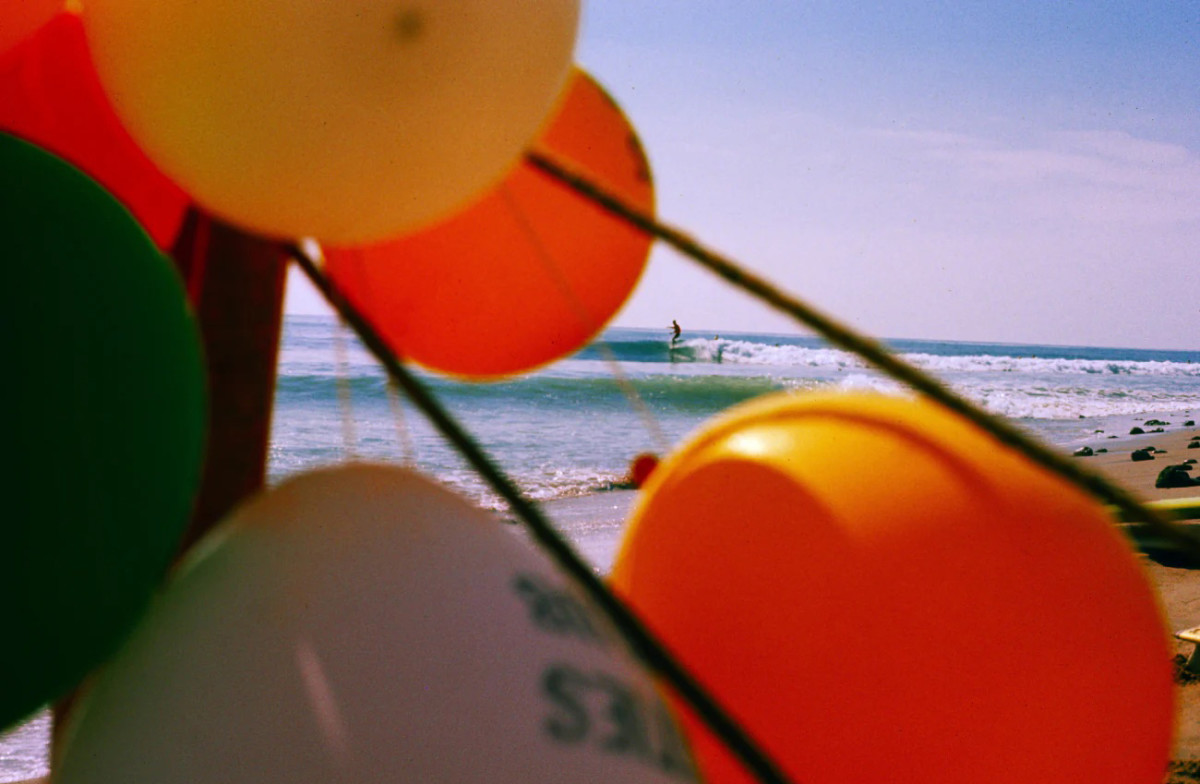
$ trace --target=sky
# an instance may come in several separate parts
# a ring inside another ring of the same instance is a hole
[[[613,94],[639,133],[655,175],[659,218],[756,271],[826,313],[876,337],[1190,349],[1200,344],[1200,2],[800,2],[793,0],[593,0],[585,3],[575,60]],[[656,245],[640,285],[613,323],[663,329],[675,318],[686,330],[804,333],[805,329],[737,291],[663,245]],[[311,311],[311,296],[293,284],[288,311]]]

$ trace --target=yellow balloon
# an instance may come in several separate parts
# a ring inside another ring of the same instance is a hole
[[[83,12],[98,71],[120,117],[149,156],[203,206],[237,224],[276,237],[314,236],[332,244],[355,244],[386,239],[451,214],[504,175],[548,114],[569,72],[579,15],[579,0],[439,0],[421,3],[362,0],[89,0]]]
[[[122,650],[88,688],[70,722],[54,773],[57,784],[390,784],[394,782],[598,782],[672,784],[694,780],[694,768],[684,741],[649,675],[638,666],[604,616],[541,554],[496,518],[425,478],[394,466],[351,465],[304,474],[253,500],[197,546]]]

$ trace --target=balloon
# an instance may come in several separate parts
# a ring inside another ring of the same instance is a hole
[[[6,297],[0,312],[0,333],[5,339],[6,382],[0,386],[0,410],[6,411],[5,446],[17,463],[2,475],[4,547],[0,547],[0,600],[3,604],[4,645],[0,645],[0,728],[64,693],[116,646],[138,617],[166,569],[189,516],[199,477],[205,424],[205,387],[199,335],[174,269],[124,209],[92,181],[64,162],[25,142],[0,133],[0,236],[5,239]]]
[[[63,8],[64,0],[7,0],[0,14],[0,53],[4,52],[30,35]]]
[[[523,163],[482,200],[449,220],[398,240],[362,249],[326,249],[326,271],[351,302],[365,312],[397,353],[433,369],[471,378],[496,377],[529,370],[576,351],[593,338],[628,298],[645,267],[651,239]],[[612,99],[588,75],[576,70],[559,110],[536,144],[570,161],[639,207],[653,210],[653,188],[646,160],[634,132]]]
[[[246,504],[193,550],[122,653],[93,681],[72,719],[54,779],[63,784],[109,782],[350,783],[414,781],[659,782],[691,780],[694,767],[666,706],[604,618],[549,562],[500,521],[418,474],[396,467],[360,464],[329,468],[295,477]]]
[[[657,456],[651,453],[640,453],[632,460],[628,474],[628,482],[635,488],[642,488],[659,464],[659,460]]]
[[[449,0],[420,4],[398,4],[389,0],[211,0],[88,0],[84,14],[98,69],[120,115],[152,159],[208,209],[232,222],[271,236],[310,237],[347,244],[380,240],[445,216],[500,179],[541,125],[568,73],[579,14],[578,0]]]
[[[30,39],[0,58],[0,129],[35,143],[65,159],[102,184],[136,216],[161,248],[168,249],[178,233],[189,198],[154,166],[120,125],[97,79],[79,16],[62,12]]]
[[[1098,782],[1156,784],[1163,778],[1172,736],[1172,677],[1167,635],[1153,589],[1102,507],[932,403],[861,394],[777,396],[740,406],[706,428],[654,472],[636,508],[612,570],[613,585],[781,763],[789,775],[801,782]],[[750,780],[693,721],[690,730],[704,779],[713,783]]]

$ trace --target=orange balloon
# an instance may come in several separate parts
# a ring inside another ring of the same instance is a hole
[[[471,378],[499,377],[536,368],[575,351],[592,339],[624,303],[640,277],[648,256],[651,238],[619,221],[524,162],[495,189],[470,208],[447,221],[398,240],[367,247],[325,249],[326,271],[352,304],[366,314],[396,353],[435,370]],[[612,99],[586,73],[575,71],[557,112],[535,143],[646,211],[653,209],[653,187],[647,162],[632,128]]]
[[[49,20],[64,7],[64,0],[5,0],[3,7],[0,11],[0,52],[4,52],[30,35]]]
[[[932,403],[868,395],[780,395],[741,406],[712,424],[654,472],[634,513],[611,575],[614,586],[799,782],[911,782],[1159,784],[1164,774],[1172,739],[1173,689],[1168,638],[1154,589],[1101,506]],[[690,732],[706,782],[751,782],[725,750],[688,716]]]

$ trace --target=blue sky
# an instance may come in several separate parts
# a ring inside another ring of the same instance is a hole
[[[829,312],[876,336],[1195,349],[1200,332],[1200,2],[1182,3],[874,3],[683,0],[596,0],[585,4],[576,60],[613,94],[639,131],[656,175],[660,216]],[[734,291],[665,247],[657,247],[642,283],[615,323],[663,328],[674,317],[685,327],[713,331],[801,331],[792,323]],[[306,309],[294,295],[288,309]]]

